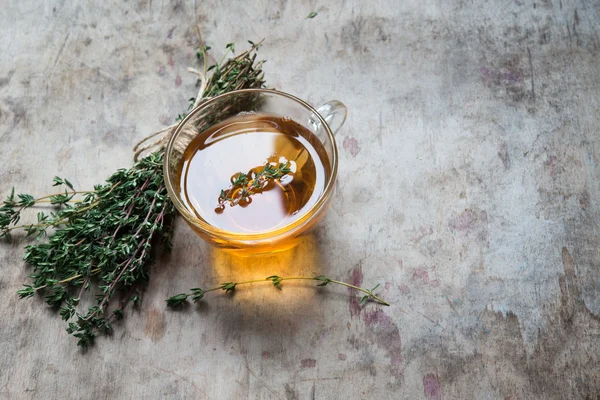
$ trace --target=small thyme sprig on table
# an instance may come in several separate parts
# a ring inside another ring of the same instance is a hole
[[[70,189],[70,193],[67,189],[63,192],[52,194],[37,198],[29,194],[22,193],[17,195],[19,201],[15,200],[14,187],[0,209],[0,238],[5,238],[10,241],[12,237],[10,232],[16,229],[24,229],[28,236],[38,233],[38,238],[44,236],[46,229],[59,223],[64,221],[63,216],[77,212],[81,212],[81,207],[77,211],[73,210],[64,212],[59,216],[55,215],[48,216],[43,213],[38,213],[37,218],[37,224],[19,225],[15,225],[21,220],[21,212],[26,209],[42,203],[49,203],[56,206],[61,205],[66,205],[68,210],[71,207],[67,205],[72,201],[73,197],[78,194],[84,194],[86,199],[93,192],[87,191],[75,191],[72,184],[68,180],[55,176],[53,186],[64,185]]]
[[[227,202],[232,206],[239,205],[243,207],[251,203],[251,196],[255,194],[260,193],[266,189],[270,182],[279,181],[285,176],[292,173],[291,164],[289,161],[275,163],[266,163],[260,170],[256,171],[256,168],[251,170],[246,174],[239,172],[235,174],[231,177],[231,185],[229,189],[225,190],[221,190],[218,200],[218,205],[215,211],[219,213],[223,211]]]
[[[388,306],[390,304],[378,296],[374,292],[379,286],[379,284],[370,290],[359,287],[345,282],[332,279],[322,275],[316,276],[300,276],[282,277],[274,275],[263,279],[251,280],[239,282],[227,282],[215,287],[208,289],[194,288],[190,289],[190,293],[182,293],[171,297],[166,300],[168,307],[175,307],[185,303],[190,296],[194,303],[202,300],[207,293],[219,290],[223,290],[227,293],[233,293],[238,285],[242,285],[270,281],[277,289],[281,290],[281,284],[283,281],[296,280],[307,280],[320,282],[317,286],[323,287],[331,283],[340,285],[354,289],[366,294],[361,297],[360,304],[362,305],[371,300],[383,305]]]

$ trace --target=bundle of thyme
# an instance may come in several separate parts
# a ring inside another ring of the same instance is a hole
[[[12,231],[23,229],[28,236],[36,236],[40,241],[26,247],[25,260],[33,269],[31,280],[18,294],[21,298],[31,297],[36,293],[42,293],[47,303],[55,308],[68,324],[67,331],[79,339],[78,345],[86,347],[92,343],[96,333],[112,333],[112,321],[123,318],[125,304],[130,301],[135,305],[141,301],[140,285],[147,282],[156,240],[160,237],[165,248],[170,249],[172,230],[169,222],[174,214],[174,207],[167,195],[162,168],[164,149],[159,146],[155,152],[137,162],[132,168],[119,170],[103,184],[95,186],[92,191],[77,191],[67,179],[55,178],[54,185],[65,185],[64,192],[37,198],[24,192],[15,196],[14,188],[0,209],[0,236],[10,240]],[[199,97],[190,99],[190,108],[202,99],[238,89],[263,87],[262,62],[257,62],[255,52],[260,44],[251,43],[251,49],[231,59],[223,60],[209,68],[206,67],[206,51],[210,48],[202,46],[196,55],[204,63],[204,73],[198,83],[201,88]],[[56,209],[49,212],[38,212],[36,222],[19,225],[23,210],[46,203]],[[87,291],[93,291],[92,306],[83,306]],[[116,306],[111,301],[116,293],[122,293],[121,300]],[[227,44],[227,53],[235,51],[233,44]],[[213,70],[209,80],[204,80],[205,72]],[[47,235],[49,240],[41,241]]]
[[[147,149],[156,150],[129,169],[120,169],[101,184],[88,191],[77,191],[68,179],[54,177],[54,186],[64,186],[64,190],[58,193],[36,198],[30,194],[22,193],[15,195],[14,188],[0,208],[0,238],[11,239],[13,231],[22,230],[29,236],[35,236],[39,241],[26,247],[24,259],[32,267],[31,282],[17,293],[22,298],[29,298],[38,293],[43,294],[47,304],[53,307],[67,323],[67,332],[78,338],[78,345],[86,347],[92,344],[97,333],[111,334],[113,321],[124,318],[124,306],[130,302],[135,306],[141,302],[141,288],[148,280],[156,244],[161,242],[164,249],[171,249],[172,228],[170,223],[175,215],[175,209],[168,197],[164,183],[163,164],[165,136],[158,141],[138,149],[135,159]],[[199,96],[191,99],[187,112],[178,116],[178,120],[183,119],[192,108],[204,99],[239,89],[263,87],[262,61],[256,62],[256,51],[260,44],[251,43],[251,49],[231,59],[221,61],[207,69],[205,52],[210,48],[202,46],[197,54],[204,66],[203,73],[198,73]],[[363,292],[362,304],[370,299],[385,305],[389,305],[373,293],[376,288],[368,290],[322,276],[310,277],[287,277],[272,276],[265,279],[280,289],[283,280],[306,279],[319,281],[319,287],[334,282]],[[204,290],[196,288],[168,299],[167,304],[172,307],[183,303],[190,295],[195,302],[202,299],[205,293],[220,289],[233,293],[237,285],[262,281],[228,282],[215,288]],[[38,212],[35,222],[19,224],[23,210],[48,204],[53,209],[48,212]],[[278,179],[279,175],[269,170],[264,175],[264,179]],[[227,44],[227,51],[234,52],[234,44]],[[287,171],[288,166],[280,165],[281,173]],[[207,71],[213,71],[209,79],[205,78]],[[171,126],[157,133],[168,132]],[[113,300],[118,292],[119,302]]]
[[[56,228],[49,236],[48,242],[27,245],[24,260],[34,268],[30,277],[33,282],[17,292],[21,298],[31,297],[38,291],[44,291],[46,303],[58,309],[61,316],[68,324],[67,331],[79,339],[79,345],[86,346],[91,343],[96,332],[111,333],[113,319],[122,319],[124,302],[112,310],[109,309],[111,299],[118,290],[137,304],[140,298],[138,286],[148,280],[148,265],[152,262],[151,253],[154,238],[161,236],[164,247],[169,249],[172,231],[169,222],[174,212],[174,208],[168,197],[161,173],[162,167],[162,154],[156,153],[143,159],[132,168],[119,170],[108,179],[106,184],[98,185],[90,192],[78,193],[67,180],[56,177],[55,184],[66,184],[71,191],[49,197],[51,204],[63,206],[55,212],[50,213],[38,212],[36,224],[15,225],[24,209],[32,207],[44,199],[35,199],[29,194],[18,194],[19,202],[15,201],[13,191],[0,210],[0,224],[3,235],[9,237],[11,231],[22,227],[27,234],[43,238],[51,227]],[[84,312],[77,312],[76,307],[80,304],[83,294],[94,285],[96,301]],[[83,200],[72,202],[73,196],[83,193]],[[6,222],[13,222],[12,227]]]

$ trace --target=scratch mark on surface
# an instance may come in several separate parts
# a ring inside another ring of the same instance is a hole
[[[175,26],[171,28],[168,32],[167,38],[170,39],[172,39],[174,30],[176,29],[176,26]]]
[[[525,156],[527,156],[534,148],[540,138],[540,137],[542,133],[541,132],[537,134],[536,137],[532,143],[529,150],[526,151],[522,154]]]
[[[428,316],[418,311],[416,312],[419,314],[434,324],[435,324],[434,327],[439,327],[443,330],[445,329],[440,325],[439,320],[434,320]]]
[[[164,369],[159,367],[155,367],[159,370],[164,372],[175,376],[188,383],[192,385],[195,390],[199,393],[205,396],[206,396],[206,398],[210,400],[211,398],[203,391],[192,381],[186,377],[175,372],[170,370]]]
[[[70,35],[70,32],[68,32],[58,52],[52,67],[51,71],[51,75],[55,68],[60,57],[66,45],[68,39]]]
[[[346,378],[342,377],[318,377],[316,378],[307,378],[296,380],[295,379],[294,383],[299,382],[317,382],[335,380],[342,380]]]
[[[247,361],[244,356],[244,365],[248,372],[263,386],[272,394],[278,399],[282,399],[278,394],[255,374],[249,366]]]
[[[531,52],[528,46],[527,47],[528,56],[530,69],[531,79],[531,88],[532,98],[535,103],[536,96],[535,95],[534,75],[533,69]]]
[[[379,115],[379,124],[377,138],[380,146],[382,146],[382,140],[383,128],[382,113],[380,110]]]
[[[48,84],[51,82],[55,68],[58,62],[65,47],[67,42],[70,35],[69,31],[66,35],[64,40],[57,54],[52,67],[50,71],[49,78],[48,76],[46,87],[46,91],[48,90],[50,85]]]
[[[311,400],[315,400],[316,398],[316,385],[317,384],[313,383],[311,391]]]
[[[98,67],[94,67],[82,61],[81,65],[84,66],[89,69],[95,71],[97,75],[102,77],[115,83],[121,83],[123,82],[112,75],[102,70]]]
[[[502,143],[499,148],[498,155],[500,158],[503,164],[505,170],[509,169],[511,164],[510,157],[506,143]]]
[[[451,309],[456,313],[458,313],[458,312],[455,307],[452,301],[447,297],[446,298],[446,299]]]

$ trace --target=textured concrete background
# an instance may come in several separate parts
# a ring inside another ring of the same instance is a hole
[[[112,338],[102,338],[83,355],[58,318],[37,299],[20,302],[14,294],[29,274],[22,261],[24,240],[0,246],[0,398],[104,398],[297,399],[425,398],[530,399],[598,398],[600,394],[600,278],[599,274],[600,154],[600,3],[592,0],[420,1],[135,1],[113,2],[24,0],[3,2],[0,12],[0,193],[7,194],[12,186],[37,194],[48,193],[53,175],[67,176],[81,189],[100,182],[117,168],[131,165],[131,146],[137,140],[172,121],[195,92],[194,79],[188,72],[198,41],[194,25],[219,58],[226,43],[267,38],[262,51],[268,83],[317,104],[335,97],[348,105],[350,116],[338,137],[341,156],[339,182],[331,210],[313,237],[291,252],[260,261],[235,259],[210,249],[182,223],[177,224],[174,253],[155,264],[141,310],[130,311]],[[320,273],[370,286],[380,282],[391,307],[359,306],[356,295],[336,286],[319,290],[303,284],[286,284],[281,293],[266,285],[243,288],[232,298],[217,293],[201,306],[177,312],[165,310],[164,298],[188,288],[236,279],[263,277],[275,273]],[[304,18],[314,9],[319,13],[313,20]]]

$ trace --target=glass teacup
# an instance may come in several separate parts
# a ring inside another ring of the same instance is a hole
[[[316,110],[304,101],[287,93],[265,89],[246,89],[231,92],[209,99],[190,112],[187,116],[174,130],[166,149],[164,164],[165,183],[170,197],[177,209],[195,232],[209,243],[220,248],[242,254],[256,254],[280,251],[293,247],[301,237],[309,233],[324,216],[332,196],[337,175],[338,156],[334,135],[344,123],[347,113],[346,107],[340,101],[329,101]],[[243,233],[230,231],[215,227],[199,216],[181,198],[181,184],[178,178],[178,173],[181,168],[183,153],[192,140],[212,126],[241,113],[266,113],[289,118],[312,132],[322,143],[327,154],[330,173],[322,193],[314,205],[292,222],[271,231],[256,233]]]

